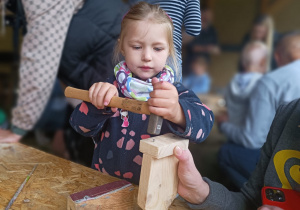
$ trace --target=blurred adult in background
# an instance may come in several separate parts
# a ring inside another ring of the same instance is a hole
[[[266,138],[276,111],[282,103],[289,102],[300,97],[300,31],[290,33],[284,36],[279,42],[275,52],[275,57],[279,68],[274,71],[267,74],[258,81],[249,98],[249,107],[246,114],[244,123],[236,125],[227,121],[222,116],[217,119],[220,130],[229,139],[229,143],[225,143],[221,148],[219,158],[223,166],[229,168],[236,173],[236,177],[238,176],[246,181],[249,177],[250,173],[248,169],[253,168],[254,170],[256,164],[255,160],[259,160],[259,150],[265,142]]]
[[[183,78],[183,83],[187,88],[192,90],[196,94],[201,94],[208,93],[210,89],[211,80],[209,74],[208,75],[209,67],[209,62],[207,58],[203,56],[199,55],[200,56],[195,56],[195,57],[191,64],[191,72],[187,77]]]
[[[260,15],[254,19],[250,32],[247,33],[243,39],[241,46],[242,49],[249,41],[261,41],[263,42],[267,45],[269,53],[268,62],[268,71],[273,70],[277,67],[273,51],[275,46],[278,41],[280,37],[279,33],[275,30],[274,22],[272,17],[268,15]]]
[[[266,72],[267,70],[268,51],[267,47],[263,42],[257,41],[252,41],[245,46],[241,54],[241,62],[243,67],[243,71],[236,74],[231,81],[226,89],[225,94],[225,98],[227,109],[227,115],[223,116],[226,118],[228,117],[228,122],[235,126],[239,126],[244,124],[247,111],[248,111],[250,98],[251,94],[257,83]],[[242,175],[234,169],[236,168],[227,167],[227,162],[231,162],[231,157],[223,156],[221,155],[218,162],[221,168],[230,179],[233,180],[233,184],[239,189],[249,176],[254,169],[257,159],[253,159],[251,155],[247,156],[247,150],[240,149],[241,155],[245,155],[244,162],[250,161],[249,168],[247,168],[247,162],[244,168],[246,169]],[[231,146],[230,140],[226,147],[230,148]],[[257,155],[254,156],[259,157],[259,150],[257,150]],[[235,145],[232,146],[235,148]]]
[[[212,10],[208,7],[207,6],[203,6],[202,8],[201,6],[201,18],[202,26],[200,35],[196,36],[191,42],[187,44],[186,49],[186,58],[184,61],[184,74],[188,74],[189,72],[189,66],[192,60],[191,58],[197,55],[200,55],[206,57],[210,60],[210,55],[216,55],[220,53],[220,49],[217,32],[213,24],[214,15]]]
[[[26,17],[28,31],[23,40],[21,55],[19,88],[18,95],[17,104],[12,113],[12,124],[10,130],[0,130],[0,142],[17,142],[29,131],[34,127],[41,115],[47,103],[54,85],[60,62],[62,56],[59,76],[66,85],[71,85],[80,88],[87,89],[96,81],[101,81],[107,77],[111,71],[112,67],[111,58],[114,44],[116,41],[119,33],[121,20],[123,13],[122,8],[124,4],[121,0],[115,1],[93,0],[83,1],[85,0],[46,0],[26,1],[22,1]],[[65,45],[64,54],[62,51]]]

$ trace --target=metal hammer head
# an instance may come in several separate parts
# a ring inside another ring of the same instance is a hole
[[[150,115],[147,131],[149,134],[158,135],[160,134],[162,126],[163,120],[164,119],[160,116],[155,115],[151,113]]]

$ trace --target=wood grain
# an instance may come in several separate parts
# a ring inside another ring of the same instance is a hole
[[[166,134],[141,140],[140,143],[140,149],[139,147],[140,152],[145,153],[143,154],[148,154],[153,157],[158,159],[173,155],[173,151],[175,147],[175,146],[179,146],[183,149],[188,149],[188,145],[189,141],[187,139],[179,137],[171,133],[167,133],[169,134]]]
[[[178,180],[177,172],[178,160],[174,155],[159,159],[152,158],[149,154],[143,154],[143,158],[141,176],[143,179],[143,181],[140,180],[139,192],[138,195],[138,204],[142,209],[149,210],[163,210],[168,209],[171,204],[176,196],[177,192]]]
[[[0,209],[4,209],[7,204],[30,171],[31,171],[35,164],[39,164],[34,173],[12,206],[12,209],[41,209],[45,210],[49,209],[58,210],[67,208],[67,197],[71,194],[119,180],[119,179],[103,174],[95,170],[46,153],[19,143],[15,144],[0,144]],[[170,209],[175,210],[188,209],[187,205],[181,201],[175,200]],[[123,207],[122,209],[136,209],[136,201]]]
[[[110,102],[107,106],[110,107],[114,107],[123,109],[134,113],[151,115],[150,114],[149,107],[147,102],[143,101],[139,101],[134,99],[124,98],[113,96]],[[89,93],[89,91],[75,88],[71,87],[67,87],[65,90],[65,96],[71,98],[79,99],[85,101],[90,102]]]

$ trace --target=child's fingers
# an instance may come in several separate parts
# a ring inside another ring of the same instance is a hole
[[[151,92],[150,92],[149,96],[152,98],[169,98],[173,96],[173,95],[176,96],[176,95],[171,93],[170,91],[166,90],[156,89],[158,90],[155,90]]]
[[[111,99],[113,96],[117,96],[118,94],[117,90],[115,89],[117,88],[110,87],[106,92],[103,103],[104,105],[105,106],[106,106],[110,103]]]
[[[153,77],[152,80],[152,85],[153,85],[159,82],[159,79],[155,77]]]
[[[96,83],[93,85],[92,86],[89,91],[89,97],[92,104],[98,108],[100,108],[100,107],[97,101],[97,97],[100,90],[102,86],[102,83]]]
[[[158,115],[156,116],[161,116],[166,119],[169,117],[169,113],[167,112],[170,111],[166,108],[159,107],[149,106],[149,111],[153,114]]]
[[[167,98],[150,98],[148,101],[148,105],[151,106],[156,107],[167,108],[172,106],[172,101]]]
[[[89,98],[92,103],[93,98],[92,97],[92,96],[96,86],[96,84],[94,84],[90,87],[89,92]]]
[[[175,88],[176,89],[173,84],[170,83],[165,81],[158,81],[160,82],[152,83],[153,87],[154,90],[159,89],[170,90]]]
[[[96,98],[96,103],[100,109],[104,109],[105,103],[105,101],[104,101],[107,94],[111,86],[109,83],[104,83],[101,87],[97,93]],[[110,102],[111,96],[109,100],[107,103],[108,104]]]

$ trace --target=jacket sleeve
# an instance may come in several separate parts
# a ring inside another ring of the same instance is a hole
[[[261,150],[261,156],[256,168],[249,179],[249,181],[245,183],[240,192],[232,192],[222,185],[218,183],[212,181],[207,178],[202,178],[209,184],[210,190],[209,195],[203,203],[199,205],[187,204],[193,209],[220,210],[243,209],[248,210],[252,209],[256,209],[262,205],[261,198],[261,190],[264,185],[266,171],[270,162],[274,151],[274,145],[276,145],[285,125],[287,117],[289,116],[289,112],[285,109],[291,110],[294,105],[289,105],[287,106],[281,106],[278,110],[269,132],[267,141],[264,145]],[[274,177],[269,177],[269,179],[274,179]]]
[[[168,125],[170,130],[175,134],[184,138],[187,138],[191,141],[197,143],[201,142],[205,140],[209,134],[212,128],[214,121],[214,116],[212,111],[204,104],[200,100],[193,91],[186,89],[180,82],[174,85],[177,88],[179,96],[179,102],[183,110],[185,116],[186,122],[186,126],[185,130],[181,129],[180,127],[173,123],[168,121]]]
[[[267,134],[270,128],[273,119],[275,115],[275,103],[274,98],[269,90],[267,85],[261,80],[251,94],[249,108],[245,118],[245,123],[239,126],[232,124],[228,122],[222,123],[220,129],[230,140],[239,145],[252,149],[257,149],[261,147],[266,140]]]
[[[195,36],[199,35],[201,30],[201,17],[200,8],[200,4],[199,0],[188,0],[187,3],[185,12],[184,17],[184,24],[186,32],[190,35]]]
[[[113,113],[110,108],[102,109],[98,109],[92,104],[87,102],[83,102],[77,106],[74,110],[70,118],[70,123],[74,130],[80,134],[87,137],[96,137],[100,132],[105,124],[105,123],[110,117],[114,115],[114,111]]]

